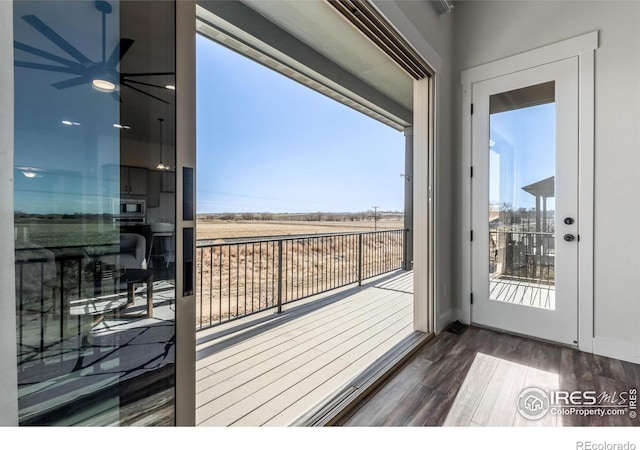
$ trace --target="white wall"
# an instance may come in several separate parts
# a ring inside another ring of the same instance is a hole
[[[16,355],[16,332],[15,309],[13,220],[1,220],[0,225],[0,286],[3,292],[0,298],[0,366],[0,426],[16,426],[18,421]],[[13,50],[13,2],[0,1],[0,85],[4,87],[0,92],[0,109],[2,116],[0,123],[0,194],[0,217],[13,218],[13,196],[7,194],[13,192]]]
[[[394,2],[404,16],[402,21],[394,19],[393,15],[387,13],[387,17],[405,37],[437,71],[436,76],[436,112],[435,136],[436,196],[436,218],[435,294],[435,308],[436,332],[439,332],[457,318],[452,292],[451,278],[452,266],[452,210],[451,205],[453,200],[452,193],[453,186],[451,174],[452,168],[452,90],[456,76],[453,71],[453,48],[452,44],[453,20],[452,14],[438,15],[433,6],[425,1],[401,1]],[[383,1],[377,3],[384,14],[389,6]],[[417,32],[428,43],[428,47],[415,38]],[[415,273],[415,277],[425,277],[427,274]],[[416,189],[413,196],[422,195]]]
[[[599,29],[600,45],[595,54],[595,159],[594,314],[594,351],[640,363],[640,212],[638,197],[640,190],[640,53],[640,2],[550,2],[458,1],[453,12],[455,71],[457,78],[462,70]],[[458,188],[465,170],[460,165],[460,138],[461,96],[458,87],[455,100],[454,129],[456,154],[454,172],[456,176],[454,184]],[[467,301],[468,293],[455,292],[457,302]],[[468,263],[457,256],[452,267],[463,267]],[[459,207],[454,216],[453,223],[461,223]],[[456,188],[457,205],[464,194]],[[462,284],[454,278],[454,287]],[[456,256],[461,252],[456,246]]]

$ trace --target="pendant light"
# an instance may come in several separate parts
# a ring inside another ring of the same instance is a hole
[[[168,170],[171,168],[167,165],[166,165],[162,162],[163,156],[162,140],[163,136],[163,130],[162,132],[164,118],[158,118],[158,119],[160,126],[160,160],[156,167],[159,170]]]

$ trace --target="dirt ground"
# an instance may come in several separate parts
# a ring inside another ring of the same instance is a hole
[[[216,220],[199,220],[197,224],[197,239],[215,239],[268,236],[348,232],[367,231],[374,231],[374,221],[291,221],[275,220],[263,221],[259,220],[251,221],[245,221],[239,220],[229,221],[214,219]],[[384,219],[377,220],[377,230],[403,229],[403,220],[399,218]]]

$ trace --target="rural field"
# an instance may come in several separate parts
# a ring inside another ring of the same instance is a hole
[[[316,221],[298,220],[294,221],[288,220],[237,220],[203,219],[199,218],[197,224],[197,240],[213,240],[229,238],[252,237],[310,234],[337,233],[345,232],[374,231],[374,220],[348,221]],[[389,218],[382,218],[377,221],[377,230],[403,229],[404,225],[402,216],[394,216]]]
[[[403,267],[403,216],[399,215],[383,215],[375,224],[372,218],[342,219],[309,220],[317,217],[275,217],[267,219],[257,218],[245,221],[239,215],[226,220],[218,216],[199,216],[197,226],[197,238],[200,244],[196,256],[197,287],[196,292],[197,326],[206,327],[277,305],[279,291],[283,304],[334,288],[357,282],[360,276],[364,279]],[[246,243],[234,241],[239,238],[254,238],[292,235],[290,240]],[[341,235],[336,233],[374,232],[363,235]]]

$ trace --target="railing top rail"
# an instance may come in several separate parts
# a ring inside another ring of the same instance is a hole
[[[240,238],[229,238],[201,239],[197,240],[197,248],[232,245],[239,244],[248,244],[266,242],[289,241],[327,237],[350,236],[358,235],[379,234],[394,232],[404,232],[408,230],[400,228],[401,229],[395,229],[371,231],[365,231],[342,233],[325,233],[309,234],[287,235],[256,237]]]

